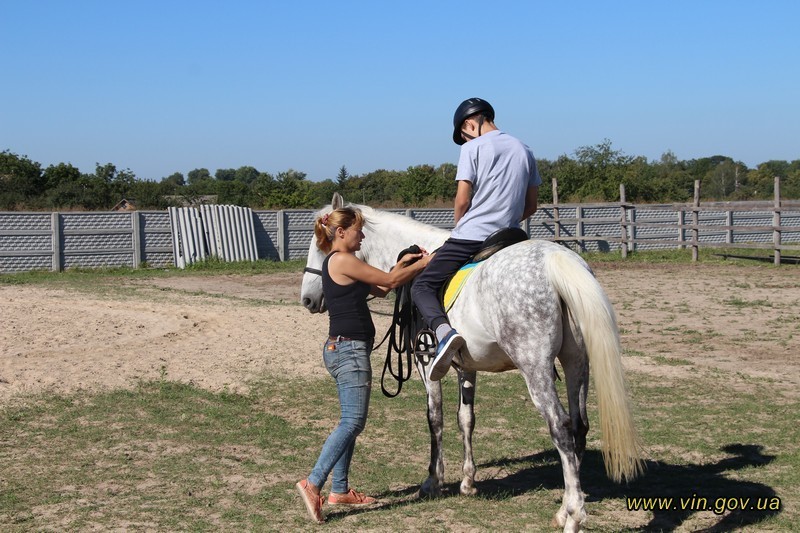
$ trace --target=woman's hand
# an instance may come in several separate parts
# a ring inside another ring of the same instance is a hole
[[[399,266],[407,266],[417,261],[422,258],[425,254],[421,253],[409,253],[402,256],[398,263]]]
[[[423,258],[429,256],[429,253],[423,248],[415,245],[418,250],[419,248],[419,253],[408,253],[403,255],[398,262],[398,266],[407,266],[414,263]],[[427,259],[424,263],[427,264]]]

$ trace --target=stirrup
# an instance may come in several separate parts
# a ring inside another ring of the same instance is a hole
[[[436,356],[437,341],[434,332],[431,330],[426,328],[420,330],[417,334],[414,345],[414,353],[419,361],[426,365]]]

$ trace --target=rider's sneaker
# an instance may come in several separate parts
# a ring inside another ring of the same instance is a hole
[[[464,344],[464,338],[453,328],[439,343],[437,349],[437,355],[430,364],[428,372],[428,379],[432,381],[438,381],[447,374],[453,359],[455,355]]]

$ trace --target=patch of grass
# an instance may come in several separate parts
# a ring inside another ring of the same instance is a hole
[[[58,523],[58,529],[247,530],[296,530],[310,525],[292,484],[310,472],[324,440],[339,418],[332,379],[266,379],[252,385],[250,394],[214,393],[167,380],[166,374],[159,381],[143,383],[135,389],[63,396],[46,394],[24,398],[0,410],[0,530],[15,531],[47,529]],[[709,513],[655,513],[639,525],[659,529],[711,527],[724,519],[733,526],[790,530],[800,517],[794,504],[800,496],[800,457],[796,419],[798,402],[785,398],[777,402],[771,385],[755,378],[745,381],[724,371],[702,372],[691,378],[653,380],[651,375],[630,374],[628,379],[637,422],[648,453],[648,471],[643,479],[619,486],[606,479],[600,455],[593,384],[589,395],[590,435],[581,475],[593,531],[618,531],[631,521],[625,506],[626,496],[725,497],[778,495],[784,500],[784,510],[774,515],[752,512],[725,518]],[[327,509],[329,528],[340,530],[545,530],[558,507],[563,489],[561,467],[548,432],[518,372],[478,375],[474,448],[476,453],[478,498],[458,497],[462,448],[453,410],[458,401],[454,373],[444,379],[446,484],[444,498],[423,501],[413,497],[427,473],[429,446],[424,390],[417,378],[406,384],[399,398],[384,398],[374,386],[369,422],[356,450],[350,477],[354,487],[380,497],[383,503],[372,509]],[[685,365],[681,359],[655,358],[660,365]],[[557,382],[558,393],[564,398],[564,382]]]
[[[622,258],[620,250],[608,252],[590,252],[580,254],[588,263],[617,263],[674,264],[693,264],[691,247],[684,249],[642,250],[628,253],[626,258]],[[768,250],[752,249],[730,249],[726,248],[700,247],[698,254],[698,263],[739,265],[746,266],[774,267],[771,262],[756,261],[755,259],[765,259],[772,253]]]
[[[769,307],[773,307],[773,303],[768,300],[745,300],[737,297],[733,297],[723,301],[724,304],[737,308],[748,308]]]
[[[279,261],[262,260],[251,262],[247,261],[237,262],[224,262],[217,259],[210,259],[187,266],[186,270],[173,267],[165,268],[145,268],[135,269],[126,267],[89,269],[85,268],[68,269],[62,272],[37,271],[9,274],[0,274],[0,284],[17,285],[37,284],[44,285],[78,287],[94,284],[112,282],[119,279],[142,279],[205,275],[213,276],[223,274],[250,275],[284,272],[301,272],[305,265],[305,260]]]
[[[670,366],[693,366],[692,362],[684,359],[673,357],[668,357],[657,355],[650,357],[655,362],[659,364]]]

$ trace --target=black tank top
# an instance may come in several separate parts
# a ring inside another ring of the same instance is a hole
[[[340,285],[331,279],[328,269],[328,261],[335,251],[325,258],[322,267],[322,284],[324,297],[327,304],[330,321],[329,336],[340,336],[370,342],[374,339],[375,329],[371,314],[366,299],[370,292],[371,286],[365,282],[357,281],[348,285]]]

